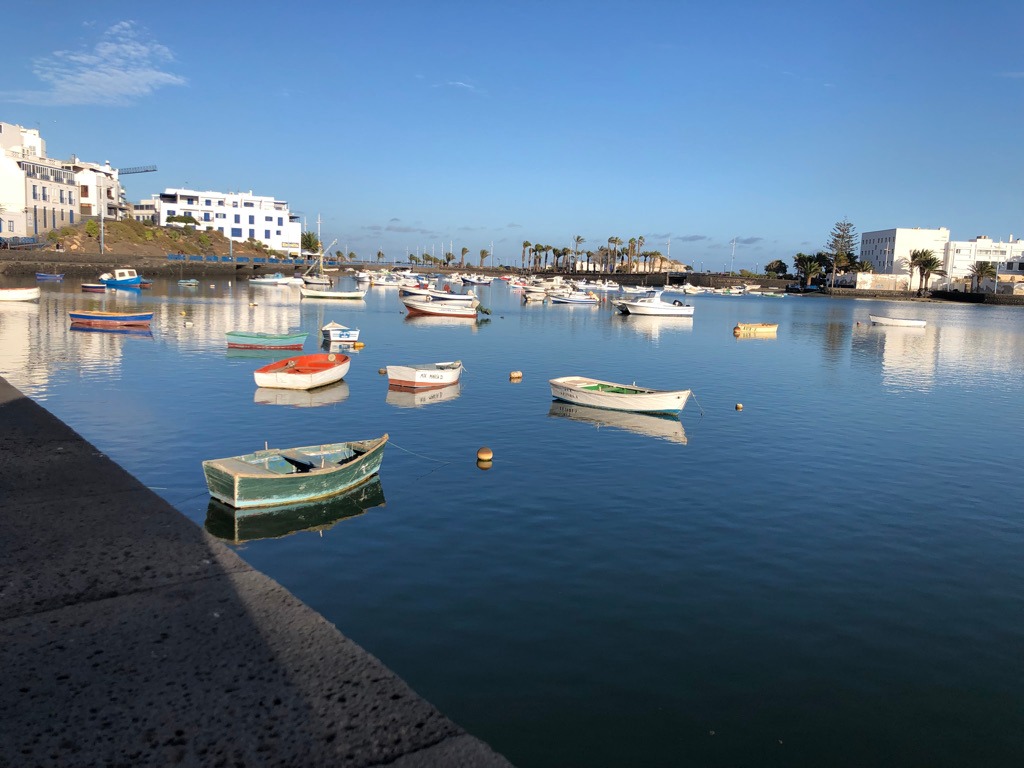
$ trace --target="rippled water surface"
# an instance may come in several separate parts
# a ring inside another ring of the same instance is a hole
[[[610,308],[527,304],[501,282],[480,290],[489,322],[406,319],[394,289],[373,288],[363,303],[300,300],[297,289],[253,286],[216,279],[191,289],[160,281],[146,293],[83,294],[76,283],[45,284],[39,304],[0,304],[0,372],[189,516],[331,620],[460,724],[521,766],[606,765],[1015,765],[1024,763],[1024,524],[1021,520],[1020,438],[1024,430],[1024,309],[823,299],[695,296],[693,319],[619,317]],[[365,438],[391,434],[379,481],[356,495],[298,510],[290,517],[237,528],[207,497],[200,461],[263,448]],[[306,351],[318,349],[319,327],[331,319],[361,330],[365,348],[354,353],[346,382],[319,392],[293,395],[255,388],[251,372],[269,358],[227,352],[225,330],[308,331]],[[547,379],[571,374],[695,391],[680,420],[608,415],[552,404]],[[461,386],[426,397],[388,392],[383,365],[452,359],[466,365]],[[151,335],[71,331],[69,308],[149,308],[156,313]],[[775,338],[734,339],[736,321],[779,323]],[[926,329],[872,327],[867,313],[927,319]],[[496,454],[492,469],[478,470],[474,454],[484,444]]]

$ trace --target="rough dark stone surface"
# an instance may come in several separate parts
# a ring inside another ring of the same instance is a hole
[[[508,766],[508,762],[441,714],[380,663],[275,582],[252,568],[0,377],[0,639],[0,766],[398,766]]]

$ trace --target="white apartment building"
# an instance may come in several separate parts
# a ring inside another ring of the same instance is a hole
[[[64,167],[74,173],[76,182],[79,187],[79,212],[83,219],[96,218],[103,218],[107,220],[121,220],[127,217],[128,211],[125,193],[119,181],[118,169],[112,168],[108,160],[103,164],[84,162],[72,154],[71,160],[64,162]]]
[[[995,242],[983,235],[967,241],[950,241],[948,227],[935,229],[911,228],[896,228],[862,233],[860,260],[872,263],[875,275],[895,275],[907,278],[891,287],[913,290],[917,287],[914,282],[920,275],[910,275],[910,253],[916,250],[931,250],[942,263],[941,269],[947,274],[932,276],[929,287],[957,288],[964,289],[970,285],[972,267],[979,261],[996,263],[1000,283],[1024,281],[1024,243],[1010,236],[1009,242]],[[864,276],[865,287],[870,278]]]
[[[46,146],[38,131],[9,123],[0,122],[0,231],[0,238],[44,237],[51,230],[75,223],[80,220],[76,215],[78,191],[74,173],[64,167],[64,162],[46,157]]]
[[[168,221],[172,217],[189,216],[198,222],[195,228],[221,232],[226,237],[238,242],[243,242],[251,238],[262,242],[271,249],[299,257],[302,227],[300,217],[290,212],[287,202],[277,200],[272,197],[254,195],[251,190],[246,193],[229,193],[167,188],[164,192],[136,205],[137,210],[151,204],[156,207],[157,221],[161,226],[185,226],[182,222]]]

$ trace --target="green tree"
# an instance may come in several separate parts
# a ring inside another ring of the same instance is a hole
[[[873,272],[873,264],[869,261],[856,260],[849,266],[849,271],[854,272],[859,272],[868,273]]]
[[[417,255],[409,254],[407,258],[410,264],[420,264],[420,259]]]
[[[316,234],[311,231],[306,231],[301,234],[300,244],[302,250],[311,253],[315,253],[320,252],[321,244]]]
[[[456,258],[452,252],[446,252],[444,256],[444,261],[446,266],[451,264],[451,263]]]
[[[778,278],[783,278],[788,273],[789,269],[785,262],[779,259],[776,259],[765,265],[765,270],[766,274],[773,274]]]
[[[490,253],[487,249],[481,249],[479,253],[480,264],[480,268],[483,269],[485,259],[489,257]]]
[[[99,233],[99,224],[94,220],[90,219],[90,220],[86,222],[85,229],[86,235],[89,237],[97,237]]]
[[[619,248],[623,243],[622,239],[616,236],[608,237],[608,242],[610,249],[611,263],[613,267],[617,264],[619,253]]]
[[[807,286],[811,284],[812,279],[822,271],[822,265],[817,255],[812,255],[801,253],[797,253],[794,258],[794,267],[797,273],[801,278],[803,284]]]
[[[385,258],[385,253],[381,250],[380,249],[377,253],[376,258],[377,262],[379,263],[383,262]]]
[[[460,267],[464,267],[465,263],[465,259],[466,255],[470,252],[468,247],[463,247],[461,250],[461,254]]]
[[[578,258],[580,251],[580,246],[587,241],[580,235],[573,236],[573,271],[576,271],[576,265],[578,262]]]
[[[523,241],[522,246],[521,261],[521,265],[524,269],[526,266],[526,256],[527,250],[530,250],[532,248],[532,244],[528,241]]]
[[[997,274],[996,266],[993,262],[983,261],[978,261],[973,264],[969,273],[971,277],[971,291],[972,293],[979,288],[983,280],[996,278]]]
[[[350,251],[347,256],[347,260],[350,262],[353,262],[357,260],[357,255],[354,251]]]
[[[930,278],[933,274],[944,275],[945,271],[941,269],[941,262],[931,249],[911,250],[909,264],[911,276],[916,269],[919,275],[919,285],[917,291],[917,296],[921,296],[926,289]]]
[[[854,225],[845,218],[835,223],[826,245],[831,261],[831,287],[834,288],[836,273],[837,269],[844,269],[855,256],[856,245],[858,236]]]

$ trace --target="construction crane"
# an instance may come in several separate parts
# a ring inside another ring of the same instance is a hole
[[[118,170],[119,175],[136,174],[140,173],[153,172],[157,171],[157,166],[153,165],[145,165],[143,166],[138,166],[119,169]]]

